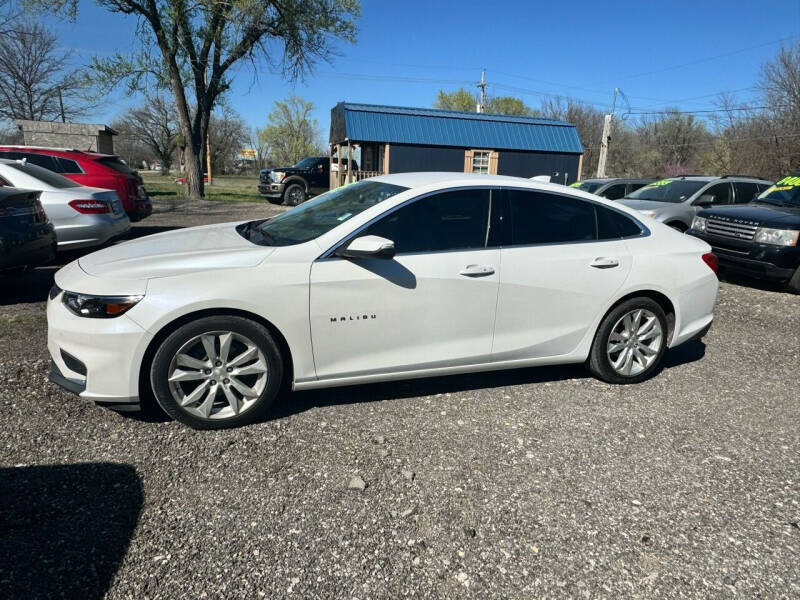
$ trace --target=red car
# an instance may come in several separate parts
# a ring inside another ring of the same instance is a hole
[[[137,221],[152,214],[152,205],[139,174],[116,156],[72,149],[25,146],[0,146],[0,158],[19,160],[24,158],[30,163],[46,168],[82,185],[116,191],[131,221]]]

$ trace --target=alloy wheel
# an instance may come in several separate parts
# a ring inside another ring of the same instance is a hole
[[[658,317],[647,309],[637,308],[623,315],[612,328],[608,338],[606,353],[612,367],[618,374],[628,377],[636,376],[649,368],[657,358],[661,349],[664,339],[663,332]]]
[[[266,387],[269,372],[264,354],[254,342],[241,334],[229,331],[211,331],[193,337],[181,346],[172,359],[168,371],[168,382],[170,391],[175,401],[187,412],[197,417],[214,420],[232,417],[245,412],[253,406]]]

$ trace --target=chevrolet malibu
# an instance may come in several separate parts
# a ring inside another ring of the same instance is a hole
[[[172,418],[197,429],[228,428],[263,419],[284,384],[296,390],[550,364],[585,363],[591,373],[604,381],[621,384],[640,382],[657,372],[667,349],[703,335],[711,326],[717,290],[716,259],[706,242],[681,234],[626,207],[562,186],[510,177],[447,173],[419,173],[380,176],[335,189],[272,219],[189,228],[130,241],[87,255],[59,270],[47,307],[52,381],[90,401],[119,410],[139,410],[141,400],[153,398]]]

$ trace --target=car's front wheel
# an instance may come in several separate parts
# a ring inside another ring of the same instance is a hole
[[[296,206],[302,203],[306,200],[306,195],[304,187],[297,183],[292,183],[285,189],[284,196],[284,204],[291,206]]]
[[[223,429],[249,424],[264,417],[276,398],[280,389],[283,372],[283,363],[280,351],[269,331],[260,324],[240,316],[211,316],[198,319],[178,328],[162,342],[154,356],[150,371],[150,380],[157,402],[166,413],[176,420],[196,429]]]
[[[667,338],[667,323],[665,314],[660,305],[650,298],[642,297],[626,300],[610,311],[601,322],[595,337],[587,363],[590,371],[593,375],[606,382],[622,384],[639,382],[647,378],[655,372],[659,366],[666,350]]]

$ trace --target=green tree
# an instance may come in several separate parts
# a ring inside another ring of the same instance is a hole
[[[275,101],[275,106],[268,116],[268,125],[258,132],[259,142],[266,146],[270,160],[280,165],[293,165],[304,157],[321,154],[319,142],[320,136],[317,121],[311,117],[314,108],[313,103],[306,101],[302,98],[293,95],[283,101]]]
[[[480,99],[477,95],[464,88],[460,88],[453,92],[447,92],[440,90],[434,103],[434,108],[458,111],[475,112]],[[539,112],[527,106],[521,99],[508,96],[487,97],[484,112],[492,114],[518,115],[523,116],[535,116]]]
[[[198,198],[204,194],[201,158],[213,109],[222,95],[229,90],[233,73],[243,62],[255,67],[259,61],[279,68],[292,79],[309,71],[317,59],[331,59],[334,40],[355,41],[355,20],[360,13],[359,0],[197,0],[94,0],[109,12],[138,17],[137,42],[140,48],[132,55],[119,53],[109,58],[95,59],[93,67],[101,83],[112,84],[127,81],[130,90],[144,90],[158,83],[169,87],[174,98],[181,133],[185,144],[188,195]],[[79,0],[27,0],[29,4],[73,17],[77,14]]]

